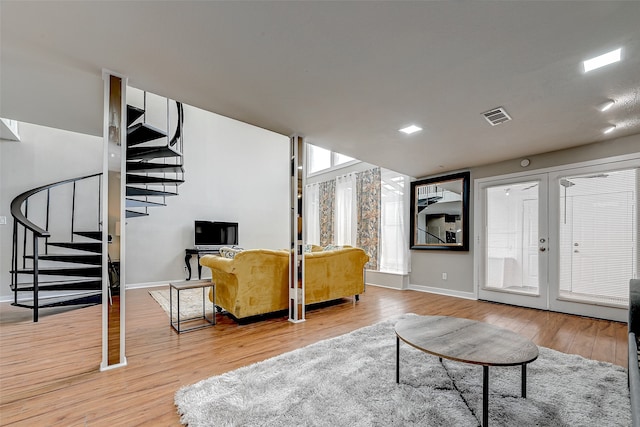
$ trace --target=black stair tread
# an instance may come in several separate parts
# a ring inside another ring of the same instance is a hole
[[[126,184],[139,184],[162,185],[179,185],[185,182],[184,180],[154,176],[139,175],[128,173],[126,176]]]
[[[126,173],[153,172],[164,172],[179,173],[184,172],[183,165],[176,165],[160,163],[146,162],[126,162]]]
[[[127,146],[129,147],[157,139],[162,138],[167,136],[165,132],[148,124],[144,123],[140,123],[135,125],[134,125],[127,128]]]
[[[142,109],[131,105],[127,105],[127,127],[128,127],[139,118],[143,115],[145,111]]]
[[[61,247],[97,253],[101,253],[102,249],[102,243],[90,242],[47,242],[47,245],[52,246]]]
[[[39,291],[49,291],[72,290],[102,290],[102,279],[93,279],[91,280],[71,280],[63,281],[41,282],[38,283]],[[21,283],[17,285],[17,291],[33,291],[33,283]],[[15,284],[10,287],[15,291]]]
[[[166,204],[164,203],[160,203],[148,201],[126,198],[125,201],[125,206],[128,208],[138,208],[143,207],[141,208],[150,207],[159,207],[166,206]]]
[[[165,145],[163,146],[156,146],[134,147],[128,147],[126,155],[128,160],[148,160],[157,158],[161,158],[182,157],[182,154],[169,147]]]
[[[77,235],[93,239],[94,240],[102,241],[102,232],[100,231],[75,231],[74,234]]]
[[[125,214],[126,218],[132,218],[144,216],[149,216],[149,214],[145,213],[128,210],[125,210]]]
[[[88,292],[83,294],[65,296],[44,298],[39,298],[38,308],[44,308],[73,305],[93,305],[100,304],[102,300],[102,292]],[[33,300],[29,299],[27,300],[19,300],[18,303],[11,303],[11,305],[33,309]]]
[[[127,186],[126,189],[126,196],[156,196],[154,197],[160,196],[164,197],[165,196],[173,196],[177,195],[177,193],[158,190],[154,190],[150,189]]]
[[[101,265],[102,261],[102,255],[82,254],[71,255],[69,254],[44,254],[38,256],[39,260],[73,263],[95,265]],[[28,259],[33,259],[33,255],[29,255],[24,257]]]
[[[98,277],[102,275],[102,266],[94,267],[54,267],[38,268],[38,275],[72,276],[93,277]],[[12,270],[11,273],[26,274],[34,274],[34,269],[19,269],[17,270]]]

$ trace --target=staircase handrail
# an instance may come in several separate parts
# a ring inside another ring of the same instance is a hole
[[[102,175],[102,173],[97,173],[77,178],[73,178],[49,184],[29,190],[15,197],[11,203],[10,207],[10,211],[15,220],[29,230],[39,237],[50,237],[50,233],[32,222],[22,213],[22,205],[28,198],[37,193],[57,186],[66,184]]]

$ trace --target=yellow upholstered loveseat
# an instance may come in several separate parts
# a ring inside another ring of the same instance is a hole
[[[288,309],[289,269],[289,252],[263,249],[251,249],[237,253],[233,259],[212,255],[203,256],[200,260],[200,264],[211,269],[212,281],[215,285],[215,304],[239,319]],[[349,247],[327,251],[318,251],[316,246],[315,251],[305,253],[305,303],[310,304],[359,295],[364,291],[364,266],[370,259],[362,249]]]

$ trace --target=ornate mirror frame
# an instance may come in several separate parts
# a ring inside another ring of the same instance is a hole
[[[411,183],[410,228],[411,226],[410,248],[420,250],[444,250],[469,251],[469,209],[470,175],[469,171],[442,176],[418,180]]]

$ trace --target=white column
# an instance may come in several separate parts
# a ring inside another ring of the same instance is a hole
[[[304,202],[303,195],[305,183],[305,147],[304,140],[301,136],[293,135],[290,140],[291,167],[290,196],[291,218],[290,225],[291,245],[289,285],[289,321],[296,323],[305,321],[305,310],[304,291],[305,287],[304,272],[304,255],[305,237],[303,216],[304,208]]]

